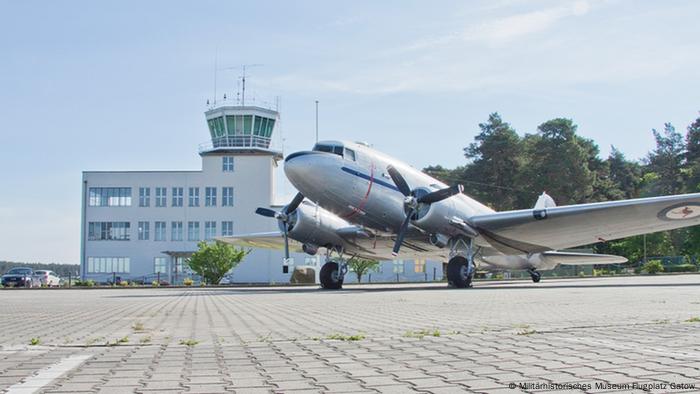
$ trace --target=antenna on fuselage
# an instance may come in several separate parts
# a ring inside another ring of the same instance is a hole
[[[319,140],[318,121],[318,108],[319,100],[315,100],[315,126],[316,138],[316,142],[317,144]]]

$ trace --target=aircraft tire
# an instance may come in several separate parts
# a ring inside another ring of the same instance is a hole
[[[456,256],[451,259],[448,264],[447,269],[447,273],[448,283],[457,288],[468,288],[472,287],[473,274],[466,274],[468,268],[468,264],[467,259],[461,256]]]
[[[532,281],[535,283],[539,283],[541,279],[541,274],[538,272],[532,272],[531,275]]]
[[[324,264],[321,269],[320,274],[320,279],[321,285],[323,289],[336,290],[342,288],[343,280],[338,280],[339,264],[333,261],[331,261]]]

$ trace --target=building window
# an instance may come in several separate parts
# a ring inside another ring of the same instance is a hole
[[[155,224],[155,228],[154,241],[166,241],[166,222],[162,221],[156,221]]]
[[[205,240],[213,240],[216,235],[216,222],[214,221],[206,221],[205,224]]]
[[[173,187],[172,190],[172,206],[175,207],[182,207],[183,205],[184,188],[180,187]]]
[[[205,190],[205,206],[209,207],[212,206],[216,206],[217,204],[216,200],[217,194],[217,188],[215,187],[206,187]]]
[[[233,206],[234,201],[233,194],[234,188],[232,187],[223,187],[222,190],[222,206]]]
[[[88,273],[130,273],[130,257],[88,257]]]
[[[167,273],[167,259],[164,257],[155,257],[154,260],[154,273]]]
[[[192,207],[198,207],[199,205],[199,187],[189,187],[189,206]]]
[[[199,236],[200,233],[199,222],[188,222],[188,241],[199,241],[200,235]]]
[[[150,222],[145,221],[142,221],[138,222],[138,239],[141,240],[149,240],[150,234]]]
[[[233,222],[231,221],[222,221],[221,224],[222,224],[221,233],[222,236],[232,236],[233,234]]]
[[[89,191],[88,206],[131,206],[131,187],[90,187]]]
[[[426,265],[426,264],[425,260],[421,259],[416,259],[414,262],[414,272],[417,273],[425,273]]]
[[[222,171],[225,172],[233,172],[234,170],[234,157],[232,156],[226,156],[222,157]]]
[[[143,187],[139,188],[139,206],[142,207],[149,207],[150,205],[150,188],[148,187]]]
[[[174,241],[182,241],[183,239],[183,222],[179,221],[173,221],[171,224],[171,240]]]
[[[109,240],[128,241],[130,238],[130,222],[89,222],[88,235],[88,240],[92,241],[103,240]]]
[[[163,187],[156,187],[155,196],[155,206],[158,207],[166,207],[167,195],[167,188]]]
[[[174,273],[183,273],[184,265],[184,257],[175,257],[174,261],[174,265],[173,270],[174,268]]]

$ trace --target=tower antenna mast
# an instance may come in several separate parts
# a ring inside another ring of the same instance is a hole
[[[263,64],[243,64],[243,65],[225,68],[227,69],[225,70],[240,69],[242,70],[241,81],[242,79],[241,93],[241,105],[244,106],[245,104],[245,92],[246,86],[245,88],[246,80],[246,69],[249,68],[263,66]]]

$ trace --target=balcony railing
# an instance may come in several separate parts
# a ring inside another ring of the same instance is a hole
[[[208,142],[203,143],[199,145],[199,151],[201,152],[219,149],[234,148],[255,148],[270,149],[272,139],[268,137],[257,136],[252,134],[250,135],[244,135],[226,136],[215,138]]]

